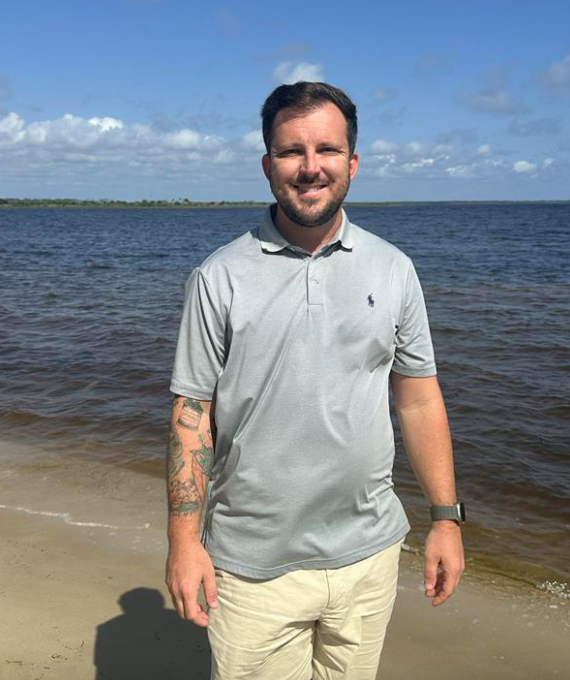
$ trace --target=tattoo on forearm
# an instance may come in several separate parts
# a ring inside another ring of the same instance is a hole
[[[184,480],[169,478],[168,489],[169,511],[171,515],[186,515],[201,511],[206,495],[208,482],[208,478],[204,473],[201,461],[198,454],[202,455],[202,450],[198,451],[190,451],[191,461],[189,468],[191,468],[190,477]]]
[[[177,424],[191,430],[197,430],[203,413],[203,409],[199,401],[191,398],[186,398],[177,420]]]
[[[214,459],[214,452],[213,447],[205,442],[203,435],[199,434],[199,438],[201,446],[201,449],[192,450],[191,453],[195,457],[196,461],[204,473],[209,477],[211,476]]]
[[[183,457],[183,447],[177,428],[171,425],[169,447],[167,455],[167,469],[168,479],[171,480],[182,470],[185,464]]]
[[[190,433],[184,434],[182,428],[186,430],[197,430],[203,410],[201,404],[196,400],[184,398],[184,404],[176,422],[171,425],[169,448],[167,455],[167,474],[169,514],[173,516],[188,515],[201,511],[206,497],[208,479],[211,475],[214,459],[214,450],[210,428],[205,431],[190,435]],[[200,448],[189,449],[185,446],[196,446],[195,440],[186,441],[188,437],[197,437]],[[196,418],[192,421],[187,414],[196,414]],[[187,412],[183,418],[185,408]]]
[[[192,514],[198,511],[202,508],[203,500],[203,496],[200,492],[193,474],[191,480],[184,482],[177,480],[170,483],[169,488],[169,512],[171,516],[176,516]]]

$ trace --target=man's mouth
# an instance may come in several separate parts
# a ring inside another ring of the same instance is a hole
[[[297,191],[299,195],[316,195],[320,192],[325,188],[326,188],[327,184],[294,184],[294,186]]]

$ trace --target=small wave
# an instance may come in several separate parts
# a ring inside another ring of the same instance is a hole
[[[47,511],[42,511],[34,510],[21,506],[8,506],[0,503],[0,509],[5,509],[17,511],[32,515],[37,515],[49,517],[53,517],[63,519],[66,524],[74,526],[78,526],[92,528],[104,528],[117,530],[121,527],[118,526],[104,523],[88,522],[83,522],[72,519],[71,513],[62,513]],[[138,530],[146,530],[150,528],[149,522],[142,525],[131,527],[130,528]]]

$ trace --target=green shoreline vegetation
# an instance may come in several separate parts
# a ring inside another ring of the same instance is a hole
[[[109,199],[33,198],[0,198],[0,208],[16,208],[23,207],[46,208],[168,208],[201,209],[254,208],[263,208],[269,205],[270,201],[192,201],[186,198],[168,200],[164,199],[156,199],[132,201]],[[349,201],[344,204],[349,207],[354,206],[370,207],[377,206],[393,207],[411,205],[422,205],[443,204],[454,205],[477,204],[518,204],[522,203],[545,204],[569,204],[570,200],[566,199],[554,199],[552,200],[474,200],[428,201]]]
[[[113,199],[90,199],[50,198],[35,199],[31,198],[0,198],[0,207],[33,207],[66,208],[72,207],[89,208],[223,208],[246,207],[266,207],[269,202],[243,201],[191,201],[185,198],[168,200],[164,199],[155,199],[132,201]]]

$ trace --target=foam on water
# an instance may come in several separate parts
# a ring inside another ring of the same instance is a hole
[[[0,509],[6,509],[19,512],[23,512],[30,515],[35,515],[58,518],[63,520],[67,524],[71,526],[75,526],[93,528],[103,528],[117,530],[121,527],[117,525],[95,522],[89,522],[74,520],[69,512],[57,512],[37,510],[21,506],[11,506],[0,504]],[[150,523],[146,523],[142,525],[131,527],[122,527],[125,528],[139,530],[150,529]]]

